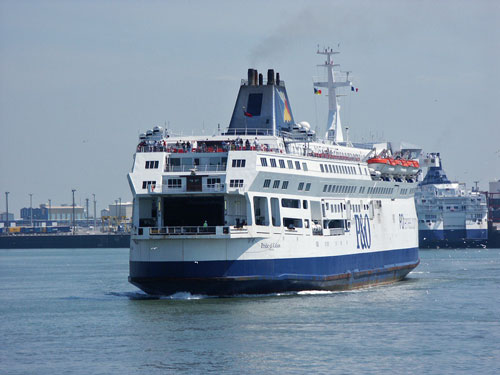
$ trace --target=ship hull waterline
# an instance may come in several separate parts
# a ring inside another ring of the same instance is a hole
[[[129,282],[151,295],[166,296],[182,292],[187,292],[195,295],[226,296],[250,294],[265,294],[295,292],[308,290],[339,291],[391,283],[401,280],[419,264],[418,249],[405,249],[405,250],[385,252],[380,253],[398,253],[399,262],[395,263],[396,259],[389,260],[386,255],[387,264],[381,264],[375,268],[360,270],[345,256],[330,257],[326,259],[314,258],[315,265],[309,264],[305,268],[318,268],[318,263],[324,263],[326,267],[337,268],[330,274],[303,273],[285,273],[276,271],[284,271],[282,266],[284,260],[262,261],[238,261],[180,262],[143,262],[131,261]],[[231,268],[235,266],[239,269],[256,270],[256,265],[263,271],[260,275],[250,274],[243,272],[239,276],[231,274]],[[303,259],[293,260],[295,268]],[[338,269],[343,266],[347,268],[339,273]],[[406,259],[402,262],[402,255]],[[290,264],[290,259],[285,262]]]

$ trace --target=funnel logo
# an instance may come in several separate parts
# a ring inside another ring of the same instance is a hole
[[[283,104],[283,109],[284,107],[283,114],[284,112],[283,120],[286,124],[286,122],[291,122],[292,120],[289,108],[288,103],[286,99],[284,92],[280,91],[278,91],[278,94]]]

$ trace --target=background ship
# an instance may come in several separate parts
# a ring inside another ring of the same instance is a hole
[[[419,185],[415,193],[415,199],[419,224],[419,247],[424,248],[431,248],[446,247],[459,248],[485,246],[488,238],[487,211],[487,204],[486,195],[475,189],[467,190],[464,184],[449,181],[442,167],[440,153],[432,153],[427,155],[424,164],[428,169],[426,176]]]
[[[488,199],[488,248],[500,248],[500,180],[495,181],[491,181],[489,184]]]

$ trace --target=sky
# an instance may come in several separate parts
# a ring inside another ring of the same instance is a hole
[[[285,1],[119,1],[107,0],[45,1],[0,1],[0,211],[5,212],[5,192],[9,191],[9,209],[18,219],[20,208],[29,206],[29,193],[33,194],[34,208],[51,199],[53,205],[70,204],[74,188],[77,205],[96,194],[98,212],[119,198],[126,202],[132,199],[126,176],[131,170],[138,134],[159,125],[181,134],[213,134],[219,123],[222,129],[228,126],[241,80],[249,67],[264,72],[273,67],[285,81],[295,120],[310,122],[314,128],[326,128],[327,97],[313,94],[312,78],[323,74],[317,66],[324,60],[316,54],[317,47],[333,47],[341,52],[336,58],[342,69],[352,71],[353,84],[360,90],[342,98],[341,119],[352,141],[404,141],[421,146],[425,152],[441,152],[444,167],[450,179],[466,182],[469,187],[478,179],[480,188],[486,190],[489,182],[500,177],[500,2],[492,0],[460,1],[359,1],[355,0]]]

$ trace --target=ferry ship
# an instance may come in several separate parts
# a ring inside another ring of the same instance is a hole
[[[340,120],[337,92],[343,87],[349,91],[352,86],[348,72],[339,71],[332,58],[337,53],[330,48],[317,51],[323,57],[328,80],[315,82],[314,87],[327,89],[329,112],[324,139],[316,135],[308,122],[295,122],[284,81],[272,68],[267,71],[267,80],[254,69],[248,69],[248,78],[242,81],[227,131],[211,136],[175,136],[158,126],[142,135],[134,157],[133,169],[128,178],[134,199],[133,226],[130,247],[130,282],[149,294],[170,295],[179,292],[208,295],[258,294],[310,290],[341,290],[401,280],[419,264],[417,218],[414,201],[414,193],[417,183],[419,149],[392,149],[390,143],[353,145],[344,137]],[[386,161],[396,163],[394,168],[384,168]]]
[[[460,248],[485,246],[488,238],[488,226],[487,215],[488,211],[486,195],[477,189],[467,190],[464,184],[450,181],[443,170],[440,153],[430,153],[424,160],[424,165],[428,166],[427,174],[419,186],[415,194],[416,205],[419,222],[419,242],[421,248],[434,248],[443,247]]]

